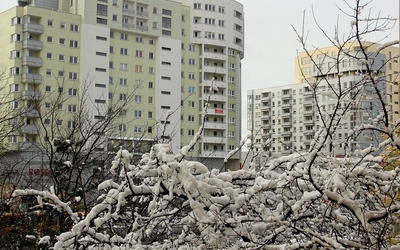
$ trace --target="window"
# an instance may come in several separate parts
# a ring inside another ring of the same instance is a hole
[[[166,109],[170,110],[170,106],[161,106],[161,109]]]
[[[188,77],[190,80],[194,80],[195,78],[195,73],[188,73]]]
[[[134,117],[137,118],[141,118],[142,116],[142,111],[140,110],[135,110],[134,113]]]
[[[69,126],[67,127],[71,129],[75,128],[76,123],[74,122],[76,121],[68,121],[67,126]]]
[[[220,13],[225,13],[225,7],[221,6],[219,6],[218,11]]]
[[[216,10],[216,6],[211,4],[205,4],[205,10],[210,11],[215,11]]]
[[[169,51],[171,51],[171,48],[167,47],[162,47],[162,50]]]
[[[47,36],[47,41],[48,43],[52,43],[53,41],[53,37],[51,36]]]
[[[120,54],[123,55],[128,55],[128,49],[126,48],[120,48]]]
[[[135,72],[137,72],[142,73],[143,71],[143,66],[141,65],[135,65]]]
[[[70,45],[68,45],[72,48],[78,48],[78,41],[74,40],[70,40]]]
[[[167,15],[172,16],[172,11],[167,9],[162,9],[162,13],[163,15]]]
[[[44,121],[45,126],[46,125],[50,125],[50,119],[46,118]]]
[[[97,67],[96,66],[95,71],[100,72],[106,72],[108,71],[104,68]]]
[[[218,26],[223,27],[225,27],[225,21],[223,20],[219,20],[218,22]]]
[[[162,17],[162,27],[165,28],[171,28],[172,19],[168,17]]]
[[[59,42],[61,45],[65,45],[65,38],[59,38]]]
[[[76,112],[77,110],[77,106],[75,105],[68,105],[68,111],[71,112]]]
[[[97,15],[103,16],[107,16],[108,14],[108,6],[106,5],[97,4]]]
[[[107,25],[107,19],[101,18],[96,18],[96,22],[99,24],[102,24]]]
[[[142,96],[140,95],[135,95],[134,98],[136,103],[141,103],[142,101]]]
[[[12,26],[16,25],[21,24],[21,18],[19,17],[15,17],[11,19]]]
[[[114,62],[113,61],[109,61],[109,68],[113,69],[114,67]]]
[[[154,68],[153,67],[149,67],[148,70],[149,75],[150,74],[154,74]]]
[[[58,72],[58,77],[64,77],[64,71],[60,70]]]
[[[109,51],[110,53],[114,53],[114,47],[112,46],[110,46]]]
[[[149,59],[154,59],[154,53],[153,52],[149,52]]]
[[[135,41],[138,43],[143,43],[143,37],[139,36],[136,36]]]
[[[47,23],[48,26],[53,26],[53,20],[48,20]]]
[[[120,124],[119,127],[119,132],[125,132],[126,130],[126,125],[124,124]]]
[[[109,92],[108,97],[111,101],[113,98],[113,93],[111,92]]]
[[[79,30],[79,26],[75,24],[71,24],[70,27],[70,31],[74,32],[78,32]]]
[[[153,82],[149,82],[148,84],[148,88],[151,89],[154,87],[153,84]]]
[[[16,50],[14,50],[10,52],[10,57],[14,59],[16,58],[20,58],[21,54],[21,52]]]
[[[77,80],[78,78],[78,73],[76,72],[69,72],[69,80]]]
[[[69,59],[69,63],[72,64],[77,64],[78,62],[78,57],[74,56],[70,56]]]
[[[60,25],[60,29],[65,29],[66,28],[65,23],[66,22],[61,22]]]
[[[63,93],[63,89],[64,91],[63,87],[59,87],[58,89],[58,93]]]
[[[100,99],[95,99],[94,102],[97,103],[105,104],[106,102],[106,100]]]
[[[68,91],[68,95],[71,96],[76,96],[77,94],[77,89],[73,88],[69,88]]]
[[[188,115],[188,121],[190,122],[194,122],[195,120],[195,119],[194,115]]]
[[[189,58],[189,65],[195,65],[195,59],[191,58]]]
[[[8,136],[8,142],[11,143],[17,143],[18,141],[17,140],[17,136],[13,135],[9,135],[11,136]]]
[[[225,40],[225,35],[221,33],[218,34],[218,39],[221,40]]]
[[[107,37],[101,36],[96,36],[96,40],[105,41],[107,41]]]
[[[11,36],[11,40],[12,42],[21,41],[21,35],[19,34],[12,34]]]
[[[127,94],[124,93],[120,93],[119,100],[122,101],[127,101]]]
[[[163,64],[161,65],[171,65],[171,62],[164,61],[160,62]]]
[[[118,15],[114,14],[113,13],[112,20],[112,21],[117,22],[118,20]]]
[[[193,129],[189,129],[188,132],[188,136],[194,136],[195,134],[195,130]]]
[[[46,76],[51,76],[52,74],[52,70],[50,69],[46,69]]]
[[[201,9],[201,3],[194,3],[194,9],[199,10]]]
[[[195,93],[195,87],[193,86],[189,86],[189,88],[188,92],[191,94]]]
[[[52,59],[53,55],[52,57],[52,53],[46,53],[46,58],[48,59]]]
[[[189,44],[189,51],[195,51],[195,47],[196,48],[194,44]]]
[[[195,102],[193,101],[189,101],[188,103],[190,108],[194,108],[195,106]]]
[[[18,92],[19,90],[19,84],[11,84],[10,87],[10,92]]]
[[[153,112],[149,111],[148,114],[148,118],[153,118]]]
[[[215,25],[215,19],[213,18],[205,18],[205,24],[210,25]]]
[[[120,70],[125,71],[129,70],[128,69],[128,67],[127,63],[120,63]]]
[[[118,6],[118,0],[113,0],[113,6]]]
[[[119,84],[125,86],[127,85],[127,79],[125,78],[120,78],[119,80]]]
[[[65,57],[64,55],[60,54],[59,56],[59,60],[62,61],[64,61]]]
[[[12,100],[11,105],[13,109],[18,109],[19,107],[19,102],[17,101],[13,101]]]
[[[139,50],[136,50],[135,52],[135,56],[137,57],[141,57],[139,58],[143,57],[143,51]]]
[[[142,133],[142,127],[138,126],[134,126],[134,133]]]
[[[205,38],[211,39],[215,39],[215,32],[205,32]]]

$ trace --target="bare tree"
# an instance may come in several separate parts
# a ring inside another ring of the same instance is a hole
[[[385,69],[392,58],[385,58],[379,51],[380,47],[373,51],[375,45],[361,40],[362,36],[371,32],[384,31],[391,26],[390,18],[372,18],[359,16],[369,7],[360,0],[355,0],[347,14],[354,19],[353,29],[343,42],[336,38],[330,39],[339,52],[333,55],[317,48],[315,53],[307,50],[304,36],[299,31],[298,36],[314,67],[314,77],[308,81],[307,92],[321,120],[321,124],[307,150],[268,161],[260,170],[242,170],[231,172],[210,171],[206,166],[198,162],[188,161],[184,158],[202,136],[202,126],[190,144],[182,148],[179,154],[173,155],[169,144],[156,144],[138,163],[133,161],[133,155],[125,150],[119,150],[110,168],[111,178],[101,183],[98,189],[105,192],[84,218],[80,218],[74,209],[58,197],[56,191],[16,190],[13,197],[32,195],[38,196],[38,205],[61,209],[68,215],[72,225],[72,229],[58,236],[53,249],[98,247],[103,249],[126,248],[169,249],[173,248],[258,249],[382,249],[392,246],[391,234],[400,204],[396,198],[400,185],[399,170],[397,166],[389,169],[382,165],[383,153],[388,146],[399,148],[398,123],[390,120],[391,111],[387,105],[387,77]],[[362,70],[352,73],[353,83],[346,86],[344,82],[344,62],[351,62],[361,66]],[[340,138],[335,135],[345,119],[350,119],[352,127],[347,136]],[[325,109],[318,96],[329,95],[332,109]],[[371,96],[374,101],[366,100],[365,96]],[[365,20],[367,25],[361,26]]]

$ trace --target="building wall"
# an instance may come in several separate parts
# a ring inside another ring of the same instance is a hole
[[[12,50],[22,50],[22,40],[36,41],[39,47],[31,51],[31,55],[43,63],[28,67],[21,67],[21,73],[13,76],[11,82],[20,82],[25,74],[34,74],[36,82],[22,85],[21,90],[39,91],[44,103],[56,95],[60,89],[68,96],[63,105],[63,126],[70,123],[69,113],[72,106],[79,106],[83,93],[88,93],[91,102],[87,107],[94,119],[100,119],[109,106],[122,101],[127,97],[131,97],[130,108],[115,121],[115,131],[110,134],[112,140],[134,141],[139,139],[171,141],[174,152],[178,152],[180,147],[190,142],[204,119],[208,119],[204,131],[204,136],[201,141],[190,154],[191,157],[222,159],[228,151],[236,147],[240,141],[241,63],[244,53],[244,27],[243,6],[234,0],[221,0],[211,3],[188,0],[180,1],[167,1],[152,0],[144,2],[122,1],[108,1],[107,3],[94,1],[59,0],[57,8],[39,8],[40,1],[33,1],[28,6],[14,8],[0,15],[1,23],[9,38],[14,32],[25,36],[20,42],[12,43],[1,51],[2,58],[7,58]],[[18,135],[18,142],[36,142],[40,139],[41,128],[39,132]],[[220,89],[211,95],[207,118],[202,116],[213,77],[217,77],[213,83]],[[22,60],[18,58],[11,60],[5,60],[7,70],[22,64]],[[30,22],[38,25],[32,34],[23,32],[23,25]],[[12,16],[27,17],[19,25],[10,26]],[[229,163],[234,169],[238,164],[239,154]],[[165,120],[168,111],[175,111],[172,115]],[[29,125],[36,124],[38,120],[30,119]],[[75,90],[77,94],[69,95],[70,89]],[[29,105],[25,99],[24,105]],[[201,2],[201,6],[194,6]]]

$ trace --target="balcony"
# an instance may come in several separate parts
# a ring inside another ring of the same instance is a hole
[[[201,69],[202,72],[207,73],[226,74],[227,74],[227,69],[225,67],[213,66],[203,66]]]
[[[266,121],[266,120],[270,120],[270,115],[268,114],[262,114],[261,116],[261,120]]]
[[[303,123],[305,125],[314,125],[315,123],[316,122],[312,119],[308,120],[304,120]]]
[[[147,32],[148,30],[148,26],[136,26],[136,30],[142,31],[143,32]]]
[[[208,108],[207,110],[207,114],[210,115],[219,115],[224,116],[226,114],[226,110],[221,108]]]
[[[201,138],[203,143],[220,144],[225,144],[227,143],[227,139],[223,137],[209,137],[205,136]]]
[[[282,131],[280,134],[281,136],[285,137],[289,137],[293,134],[292,133],[291,131]]]
[[[32,39],[27,40],[23,41],[23,49],[26,49],[39,51],[43,49],[43,43],[41,41]]]
[[[25,100],[40,100],[40,99],[42,96],[41,92],[37,91],[27,90],[28,91],[23,91],[22,94],[22,99]]]
[[[201,56],[203,58],[208,59],[212,59],[224,61],[228,59],[227,58],[226,54],[222,53],[214,52],[203,52]]]
[[[28,23],[24,24],[23,28],[23,32],[28,32],[34,34],[42,34],[43,32],[43,25],[35,23]]]
[[[227,83],[222,81],[218,81],[214,80],[213,85],[214,83],[214,86],[220,89],[225,89],[229,86],[228,85]],[[207,87],[211,87],[212,81],[210,80],[208,81],[204,81],[200,84],[203,86]]]
[[[39,134],[39,128],[35,125],[25,125],[21,128],[21,132],[24,134],[35,135]]]
[[[261,128],[262,126],[262,129],[270,129],[271,128],[271,124],[267,123],[269,124],[262,124]]]
[[[39,84],[42,83],[42,76],[38,74],[28,73],[26,73],[22,75],[22,82],[25,83]]]
[[[135,10],[133,9],[127,8],[123,8],[122,12],[123,10],[123,15],[132,16],[136,15],[135,14]]]
[[[227,97],[225,95],[211,94],[210,99],[210,101],[225,102],[227,101]]]
[[[21,112],[21,116],[24,117],[28,117],[35,118],[39,117],[39,113],[37,109],[25,107],[23,108],[22,108]]]
[[[122,27],[125,28],[130,29],[134,29],[135,28],[135,24],[133,23],[122,23]]]
[[[207,129],[214,129],[223,130],[227,128],[227,127],[226,123],[210,122],[205,122],[204,124],[204,128]]]
[[[290,121],[286,122],[282,122],[282,127],[291,127],[292,126],[292,122]]]
[[[139,17],[144,18],[148,18],[149,15],[148,12],[144,11],[136,11],[136,15]]]
[[[282,113],[281,116],[282,118],[286,117],[285,118],[291,117],[293,115],[289,112],[287,113]]]
[[[41,67],[43,63],[43,62],[42,58],[35,57],[31,56],[26,56],[22,58],[22,63],[24,66],[35,67]]]
[[[200,157],[215,158],[225,158],[227,153],[228,152],[222,151],[207,151],[205,150],[201,152]]]
[[[314,114],[314,110],[312,108],[310,109],[304,109],[303,114],[306,115],[310,115]]]
[[[261,111],[269,111],[270,110],[270,106],[268,105],[264,105],[266,106],[261,106]]]
[[[292,107],[292,104],[289,102],[283,102],[281,105],[282,108],[288,108]]]

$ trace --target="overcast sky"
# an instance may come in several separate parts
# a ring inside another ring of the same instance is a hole
[[[339,26],[339,34],[348,33],[351,27],[349,18],[339,10],[338,6],[349,12],[349,7],[345,5],[345,1],[341,0],[289,0],[279,1],[257,0],[237,0],[244,5],[245,19],[245,57],[242,63],[242,80],[243,84],[242,97],[242,125],[243,137],[247,134],[246,116],[246,102],[247,90],[289,84],[294,83],[294,61],[297,51],[301,51],[301,46],[297,40],[292,26],[301,31],[303,20],[303,13],[305,13],[305,28],[308,32],[308,48],[330,46],[329,42],[317,28],[313,20],[312,10],[314,9],[316,19],[329,36],[334,36],[335,26]],[[373,0],[372,4],[364,10],[366,14],[371,10],[371,16],[376,17],[377,15],[398,18],[399,10],[399,0]],[[391,33],[379,33],[367,39],[373,41],[383,40],[388,41],[397,40],[399,36],[398,22]],[[17,0],[0,0],[0,12],[1,12],[17,4]],[[346,0],[351,5],[356,0]]]

